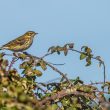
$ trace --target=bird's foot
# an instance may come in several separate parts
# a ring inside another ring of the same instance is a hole
[[[26,55],[31,55],[29,53],[25,51],[25,52],[22,53]]]

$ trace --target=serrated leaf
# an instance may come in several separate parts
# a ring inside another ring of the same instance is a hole
[[[47,69],[46,64],[42,59],[40,62],[41,69],[42,68],[44,70],[46,70]]]
[[[25,70],[25,74],[29,76],[31,76],[33,73],[33,69],[29,67],[28,66]]]
[[[42,76],[42,72],[40,71],[35,69],[34,71],[33,69],[34,74],[39,77]]]
[[[82,53],[80,56],[80,60],[82,60],[86,58],[86,55]]]
[[[53,46],[49,48],[48,51],[49,52],[55,48],[55,46]]]
[[[18,56],[20,58],[23,60],[25,60],[27,56],[28,55],[19,53]]]
[[[27,62],[22,62],[24,63],[20,64],[19,68],[21,69],[25,69],[28,65],[27,66]]]
[[[90,48],[87,48],[86,51],[89,55],[92,51]]]
[[[64,47],[63,49],[65,57],[66,55],[67,57],[68,51],[67,47]]]

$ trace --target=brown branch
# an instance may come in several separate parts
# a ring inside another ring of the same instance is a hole
[[[76,91],[74,87],[72,87],[72,88],[64,90],[61,91],[49,97],[47,97],[39,102],[39,103],[41,106],[46,104],[48,101],[52,101],[58,99],[60,100],[61,99],[66,96],[74,95],[78,96],[82,96],[92,99],[92,100],[95,99],[95,95],[89,93],[79,92],[81,91]]]
[[[103,71],[104,75],[104,85],[106,81],[106,67],[104,62],[103,61],[103,65],[104,73]]]
[[[52,55],[51,51],[50,53],[47,53],[40,58],[42,59],[50,55]]]
[[[100,58],[91,56],[91,58],[96,60],[102,63],[101,64],[103,64],[103,70],[105,71],[103,73],[104,74],[104,85],[106,81],[106,67],[105,67],[105,64],[104,61],[101,60]],[[54,66],[51,66],[54,65],[54,64],[51,65],[51,63],[45,61],[48,66],[51,67],[52,69],[57,72],[64,77],[70,83],[70,80],[60,71],[56,68]],[[44,55],[42,57],[37,57],[30,54],[26,54],[27,55],[31,57],[34,57],[34,58],[39,59],[39,60],[44,59],[46,57],[53,54],[53,53],[50,52],[50,53],[49,52]],[[71,50],[71,51],[77,52],[77,53],[84,54],[86,55],[87,54],[81,51],[79,51],[72,48],[68,48],[68,50]],[[63,64],[57,64],[57,65],[63,65]],[[25,53],[24,53],[25,54]],[[55,65],[56,65],[56,64]]]
[[[109,92],[102,91],[94,90],[92,91],[96,92],[105,94],[109,94]]]
[[[62,66],[66,64],[65,63],[59,64],[57,64],[49,62],[47,63],[58,66]]]
[[[46,64],[51,68],[58,73],[64,78],[66,79],[68,83],[72,85],[72,83],[66,76],[66,75],[56,68],[47,62],[45,61]]]
[[[87,85],[94,85],[103,84],[103,82],[94,82],[96,83],[90,82],[92,83]]]
[[[101,60],[101,58],[91,56],[91,58],[100,62],[101,62],[102,66],[103,64],[103,69],[104,71],[103,70],[104,78],[104,85],[106,81],[106,67],[104,61]],[[85,54],[86,56],[86,53],[73,49],[67,49],[73,51],[74,51],[81,54]]]
[[[106,81],[106,67],[104,61],[101,60],[101,58],[98,57],[93,57],[92,55],[91,58],[96,60],[99,61],[103,65],[103,70],[104,70],[103,73],[104,74],[104,85]],[[48,66],[50,66],[53,70],[55,70],[56,72],[60,73],[60,75],[64,76],[65,77],[65,75],[62,74],[62,72],[59,71],[59,70],[54,67],[52,65],[54,65],[54,64],[51,65],[48,62],[46,62]],[[39,57],[36,57],[37,59],[44,59],[46,57],[53,54],[54,53],[49,52],[45,54],[43,56],[39,58]],[[68,50],[70,50],[79,53],[79,54],[85,54],[86,56],[87,54],[81,51],[78,51],[79,50],[73,49],[73,48],[68,48]],[[10,54],[4,54],[4,55],[9,55],[9,56],[12,56]],[[28,56],[32,56],[31,54],[27,54]],[[61,64],[57,64],[57,65],[61,65]],[[68,81],[66,76],[66,80]],[[35,57],[34,55],[33,57]],[[25,54],[25,53],[24,53]],[[13,54],[14,55],[14,54]],[[16,56],[15,57],[16,57]],[[56,64],[55,65],[56,65]],[[70,81],[69,82],[70,82]]]
[[[28,53],[26,53],[28,59],[29,56],[29,58],[33,58],[34,60],[35,62],[36,60],[36,64],[41,60],[43,60],[46,64],[47,65],[51,68],[58,73],[67,80],[67,82],[71,85],[72,85],[71,81],[66,77],[66,75],[56,68],[52,65],[46,61],[41,58],[43,57],[37,57],[32,55]],[[24,52],[24,54],[25,54],[25,53]],[[46,56],[46,55],[45,54],[45,56]],[[16,55],[16,57],[17,57],[17,56]]]
[[[106,67],[104,61],[101,60],[101,58],[91,56],[91,58],[100,62],[103,66],[103,71],[104,69],[103,73],[104,77],[103,75],[104,79],[104,85],[106,81]],[[67,49],[75,52],[76,52],[80,54],[84,54],[87,55],[87,54],[81,51],[75,50],[77,49],[69,48]],[[47,53],[43,56],[41,57],[42,59],[48,56],[54,54],[50,52],[49,54],[49,52]]]
[[[96,94],[91,94],[97,92],[100,94],[104,94],[106,92],[100,91],[93,91],[86,93],[88,92],[78,91],[73,87],[72,87],[64,90],[62,90],[53,95],[49,97],[47,97],[39,102],[40,107],[41,106],[46,105],[46,103],[50,101],[51,103],[51,101],[55,101],[56,103],[60,101],[58,100],[60,100],[65,97],[68,96],[72,95],[79,96],[83,96],[90,99],[92,101],[96,104],[97,104],[97,106],[100,104],[100,106],[102,102],[103,104],[103,102],[109,104],[110,106],[110,102],[107,101],[103,99],[103,96],[101,99],[100,95],[98,96],[94,95]],[[98,105],[98,102],[95,101],[99,101],[99,103]]]

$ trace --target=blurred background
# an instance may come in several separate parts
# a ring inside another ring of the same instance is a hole
[[[6,1],[8,0],[4,0],[0,1],[0,45],[2,45],[15,38],[23,34],[27,31],[31,30],[39,33],[37,37],[34,40],[34,42],[32,46],[26,51],[34,55],[39,56],[43,56],[47,51],[49,47],[55,45],[59,45],[63,46],[65,43],[69,43],[73,42],[75,45],[75,49],[80,50],[80,48],[84,45],[86,45],[92,48],[94,55],[98,55],[102,57],[105,61],[106,67],[107,80],[110,80],[110,45],[110,0],[12,0]],[[92,64],[94,64],[89,67],[85,67],[85,62],[79,60],[79,54],[70,52],[66,58],[62,53],[59,57],[59,55],[53,55],[46,58],[47,61],[54,63],[67,63],[63,66],[58,66],[56,67],[62,71],[62,72],[67,73],[67,76],[74,79],[78,76],[87,83],[91,81],[103,81],[103,68],[99,68],[98,66],[98,62],[97,62],[93,60]],[[42,81],[45,82],[60,77],[58,73],[53,72],[49,67],[48,70],[44,72],[42,73],[44,73],[42,77],[38,78],[38,81]],[[11,51],[7,51],[8,54]]]

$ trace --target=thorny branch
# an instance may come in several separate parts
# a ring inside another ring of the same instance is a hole
[[[55,71],[59,73],[62,77],[66,79],[69,84],[72,84],[70,80],[66,77],[66,75],[56,68],[50,64],[45,61],[46,64]]]
[[[101,103],[105,102],[106,103],[110,105],[110,102],[109,102],[105,100],[103,100],[105,99],[101,97],[97,97],[98,95],[97,96],[98,92],[100,94],[109,94],[108,92],[102,91],[96,90],[98,89],[89,92],[79,91],[75,88],[75,85],[73,86],[68,86],[70,87],[66,86],[68,87],[65,86],[65,90],[64,87],[61,91],[57,91],[55,94],[51,94],[51,96],[49,97],[44,98],[44,99],[39,102],[40,106],[41,106],[45,105],[48,101],[52,102],[50,101],[58,102],[61,99],[67,96],[72,96],[70,95],[77,96],[83,96],[88,98],[92,100],[91,101],[95,102],[97,104],[96,100],[94,99],[98,99],[100,102]],[[37,57],[27,53],[27,55],[26,53],[27,59],[24,60],[26,60],[30,58],[30,59],[33,58],[34,62],[34,63],[38,63],[41,60],[43,60],[47,66],[48,66],[56,72],[60,74],[66,81],[67,82],[71,85],[75,84],[73,83],[71,80],[67,78],[65,74],[55,67],[54,68],[53,64],[46,61],[43,59],[46,57],[53,54],[54,53],[49,52],[47,53],[41,57]],[[95,57],[91,56],[91,58],[98,61],[103,65],[104,71],[104,83],[102,82],[90,83],[92,84],[86,85],[82,84],[83,87],[83,85],[86,86],[91,86],[95,84],[105,84],[106,78],[105,64],[103,60],[98,56],[99,57]],[[11,68],[15,62],[19,59],[20,59],[19,54],[17,57],[17,54],[3,54],[6,55],[11,56],[13,57],[8,69],[8,73],[11,69]],[[61,83],[64,83],[62,82],[60,83],[54,83],[46,84],[42,87],[47,87],[49,85],[54,86],[58,87],[56,86],[61,86]],[[81,51],[76,50],[71,48],[68,48],[68,50],[82,54],[87,54]],[[47,92],[47,91],[43,89],[43,88],[38,85],[37,84],[37,88],[44,92],[45,95]],[[43,85],[45,84],[41,84],[42,85]],[[55,100],[58,99],[59,99],[59,100]],[[39,84],[41,83],[37,83]]]
[[[101,58],[100,56],[96,56],[96,57],[91,56],[92,59],[96,60],[103,65],[103,69],[104,81],[104,85],[106,81],[106,67],[104,62]],[[76,52],[80,54],[85,54],[85,55],[87,54],[81,51],[79,51],[77,50],[72,48],[68,48],[68,50],[70,50]],[[42,59],[52,54],[53,53],[49,52],[47,53],[41,57]]]
[[[49,101],[50,101],[54,100],[58,101],[64,97],[67,96],[73,95],[78,96],[84,96],[91,99],[91,100],[95,101],[96,96],[94,94],[93,95],[91,91],[91,93],[89,92],[90,93],[86,93],[82,91],[76,91],[74,87],[72,87],[65,90],[62,90],[55,94],[51,96],[44,99],[45,100],[40,101],[40,103],[39,103],[41,106],[44,105]],[[104,99],[96,97],[99,99],[100,103],[104,101],[102,100]],[[102,91],[98,91],[96,92],[102,93]],[[110,102],[105,101],[107,102],[106,103],[110,104]],[[57,99],[59,99],[59,100],[55,100]],[[94,91],[92,92],[94,93]]]
[[[103,70],[105,71],[103,71],[104,77],[104,84],[106,81],[106,69],[104,61],[102,60],[100,56],[95,57],[91,56],[92,59],[99,61],[99,64],[100,62],[103,66]],[[74,51],[81,54],[83,54],[85,53],[74,49],[70,49],[68,50]]]
[[[51,64],[48,62],[44,60],[43,60],[46,64],[47,65],[51,68],[58,73],[64,78],[65,78],[70,85],[72,85],[71,81],[67,78],[65,74],[60,71],[60,70],[56,68]],[[30,54],[26,53],[28,59],[28,57],[33,58],[34,58],[35,63],[38,63],[41,59],[42,61],[42,57],[37,57]],[[17,58],[17,55],[16,56]],[[18,57],[19,59],[19,56]]]
[[[45,61],[46,65],[47,65],[55,71],[57,72],[63,77],[71,84],[72,84],[70,80],[66,77],[64,73],[63,73],[55,67],[53,66],[54,64],[52,63],[48,63],[50,62]],[[104,85],[106,81],[106,69],[104,61],[102,60],[100,56],[94,57],[95,56],[91,56],[92,59],[96,60],[103,65],[103,68],[104,72],[103,70],[104,78]],[[37,57],[30,54],[26,53],[28,57],[32,57],[36,59],[34,60],[38,60],[36,61],[43,59],[48,56],[54,54],[50,52],[48,52],[41,57]],[[68,50],[76,52],[80,54],[87,54],[81,51],[79,51],[77,50],[72,48],[68,48]],[[10,69],[13,64],[13,59],[12,62],[10,65],[8,70],[10,70]],[[11,56],[15,55],[15,57],[17,57],[14,53],[13,55],[9,54],[5,54],[3,55],[7,55]],[[63,64],[55,64],[56,65],[65,65]]]

